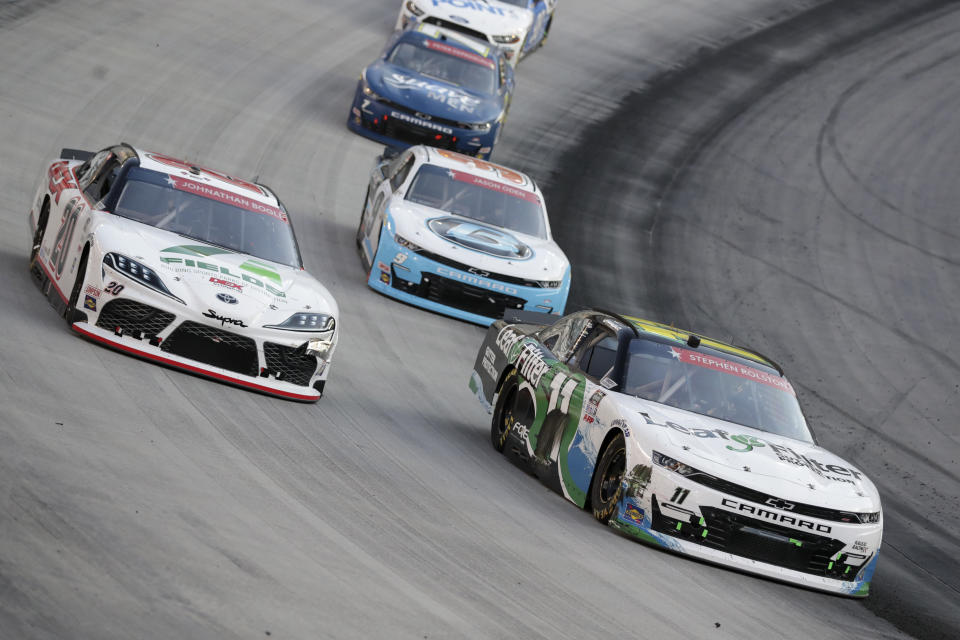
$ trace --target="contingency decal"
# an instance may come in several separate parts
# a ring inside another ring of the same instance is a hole
[[[502,178],[521,186],[528,186],[530,183],[526,176],[503,166],[487,161],[482,160],[456,152],[443,149],[432,150],[442,157],[465,164],[477,170],[493,172]]]
[[[670,347],[671,355],[682,362],[752,380],[784,391],[796,395],[792,386],[786,379],[758,369],[722,358],[717,358],[701,353],[676,347]]]
[[[269,195],[256,184],[241,179],[235,178],[226,174],[192,164],[161,154],[150,152],[146,152],[145,156],[159,163],[194,173],[198,171],[218,179],[231,185],[245,189],[264,196]]]

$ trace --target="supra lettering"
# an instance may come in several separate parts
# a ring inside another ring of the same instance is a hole
[[[234,319],[220,315],[215,311],[209,308],[208,311],[201,314],[206,317],[221,321],[221,326],[229,323],[229,324],[241,327],[248,327],[242,320]]]

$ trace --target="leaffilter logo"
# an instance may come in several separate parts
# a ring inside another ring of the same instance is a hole
[[[756,448],[766,446],[759,439],[753,436],[745,435],[734,435],[729,438],[745,447],[741,449],[728,445],[725,447],[729,450],[739,452],[748,452]]]

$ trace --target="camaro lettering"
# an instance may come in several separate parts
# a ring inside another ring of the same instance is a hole
[[[234,319],[220,315],[212,309],[208,309],[208,311],[201,314],[206,317],[221,321],[221,326],[229,323],[230,324],[241,327],[248,327],[242,320]]]
[[[472,274],[465,274],[442,267],[438,267],[437,273],[446,277],[459,280],[466,283],[487,288],[492,290],[499,291],[509,294],[515,294],[518,292],[516,288],[507,286],[501,283],[484,279]]]
[[[758,518],[790,525],[799,528],[803,528],[827,534],[833,530],[831,526],[797,518],[788,514],[784,514],[761,507],[756,507],[727,498],[722,498],[722,505],[728,508],[750,514]]]
[[[452,128],[447,127],[428,121],[413,117],[401,112],[396,111],[392,111],[390,117],[412,123],[423,128],[434,130],[446,134],[452,134],[453,132]]]

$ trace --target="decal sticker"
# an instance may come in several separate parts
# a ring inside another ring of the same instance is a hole
[[[78,185],[75,181],[66,161],[60,161],[51,165],[48,174],[48,189],[53,196],[56,204],[59,204],[60,197],[63,191],[67,189],[78,189]]]
[[[84,307],[91,310],[96,310],[97,306],[97,300],[93,297],[87,294],[84,301]]]
[[[105,288],[104,291],[113,295],[118,295],[125,287],[121,284],[111,280]]]
[[[505,16],[509,13],[502,7],[490,5],[480,0],[432,0],[433,7],[437,7],[442,4],[448,5],[454,8],[470,10],[488,13],[494,15]]]
[[[230,288],[242,292],[243,287],[241,284],[220,278],[212,276],[209,278],[209,282],[215,285]]]
[[[101,290],[97,288],[92,285],[87,285],[84,290],[84,293],[94,298],[94,299],[98,299],[101,294]]]
[[[447,174],[456,181],[478,186],[519,199],[537,204],[540,204],[540,199],[535,193],[521,189],[470,173],[449,169]]]
[[[447,54],[473,63],[491,69],[495,68],[495,64],[493,60],[474,53],[472,53],[451,45],[433,40],[428,40],[424,43],[427,48]]]
[[[228,324],[245,328],[249,326],[242,321],[242,320],[230,318],[219,314],[215,311],[210,309],[202,314],[203,316],[221,321],[221,326]]]
[[[521,186],[526,186],[530,184],[528,179],[524,175],[503,166],[487,161],[455,152],[442,149],[438,149],[434,151],[444,158],[465,164],[477,170],[488,171],[498,174],[502,178]],[[489,151],[489,149],[481,149],[481,152]]]
[[[241,188],[249,190],[260,195],[269,195],[258,186],[252,183],[212,170],[194,165],[171,157],[156,153],[148,152],[145,155],[154,161],[186,171],[193,171],[198,170],[220,180]]]
[[[431,231],[443,239],[474,251],[500,258],[515,260],[527,260],[534,256],[533,250],[506,231],[452,216],[430,219],[427,224]]]
[[[786,379],[752,367],[721,358],[713,357],[705,354],[672,346],[670,350],[673,357],[681,361],[708,369],[728,373],[743,378],[749,379],[790,393],[795,396],[795,392],[791,384]]]
[[[670,497],[670,502],[677,504],[682,504],[688,495],[691,490],[681,487],[677,487],[674,492],[671,498]]]
[[[821,533],[828,534],[832,531],[832,527],[828,525],[817,523],[777,511],[768,510],[762,507],[757,507],[724,497],[721,502],[722,506],[735,511],[747,513],[758,518],[764,519],[799,528],[804,528]]]
[[[165,255],[171,253],[190,256],[205,257],[221,254],[236,255],[233,251],[200,245],[181,245],[161,249],[160,261],[174,271],[182,273],[199,273],[210,272],[217,274],[218,284],[229,282],[239,287],[249,283],[257,290],[265,291],[281,301],[285,301],[286,293],[281,289],[282,279],[278,272],[269,265],[254,259],[248,259],[238,267],[228,266],[193,258]],[[241,280],[243,284],[226,280],[224,276]],[[243,271],[235,274],[231,269]],[[278,285],[273,286],[268,280]]]
[[[757,436],[745,434],[732,434],[724,429],[694,429],[669,421],[659,423],[652,419],[649,414],[641,412],[640,414],[648,425],[653,425],[671,429],[685,435],[706,439],[717,439],[735,443],[740,446],[725,445],[728,450],[736,452],[746,453],[754,451],[771,451],[780,461],[799,466],[805,466],[817,475],[831,481],[855,484],[854,480],[861,480],[864,476],[858,469],[837,464],[825,464],[812,457],[797,453],[794,449]]]
[[[493,350],[487,345],[482,362],[482,366],[485,372],[495,381],[497,380],[497,373],[494,365],[496,356]]]
[[[166,182],[177,190],[192,193],[219,202],[232,205],[253,212],[268,215],[284,222],[288,222],[286,213],[281,209],[246,197],[199,182],[169,175]]]
[[[644,509],[639,506],[636,501],[630,498],[626,498],[625,500],[622,518],[629,523],[641,526],[643,525],[644,515]]]
[[[398,90],[418,89],[422,91],[421,95],[431,100],[445,104],[450,107],[466,113],[473,113],[482,102],[479,98],[474,98],[455,88],[422,80],[403,74],[394,72],[388,75],[384,75],[383,80],[386,85]]]
[[[411,116],[402,112],[392,111],[390,117],[417,125],[418,126],[445,134],[450,135],[453,133],[453,129],[449,127]]]
[[[519,292],[515,287],[511,287],[495,281],[485,279],[479,276],[471,274],[465,274],[459,271],[444,267],[437,267],[437,274],[449,278],[458,280],[476,286],[487,288],[496,291],[500,291],[510,294],[515,294]]]
[[[68,249],[72,241],[78,218],[85,206],[81,198],[78,196],[71,199],[65,206],[60,227],[54,243],[54,248],[50,255],[50,264],[54,269],[58,281],[62,275],[69,253]]]

